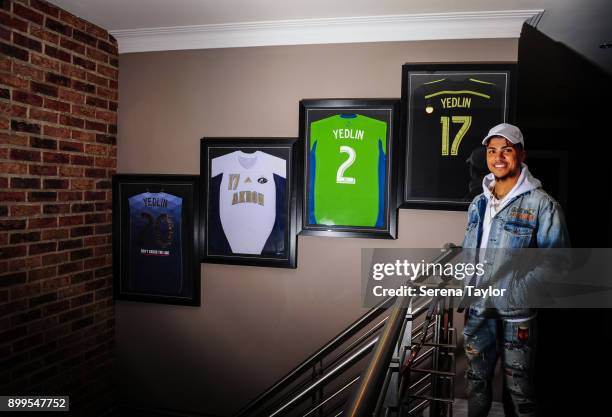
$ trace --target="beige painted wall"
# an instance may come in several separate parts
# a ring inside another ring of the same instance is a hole
[[[464,212],[399,210],[399,240],[393,241],[300,237],[298,247],[298,270],[202,264],[202,308],[118,302],[116,308],[116,337],[123,387],[131,402],[214,415],[228,415],[266,388],[365,311],[360,305],[360,247],[439,247],[446,242],[461,242],[466,219]],[[120,62],[118,173],[199,173],[199,139],[204,136],[298,136],[298,101],[303,98],[347,97],[399,97],[401,93],[401,64],[409,62],[517,61],[517,40],[502,40],[405,42],[400,43],[248,48],[147,53],[121,55]]]

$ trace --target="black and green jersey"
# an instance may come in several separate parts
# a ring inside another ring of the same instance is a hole
[[[409,181],[406,186],[411,188],[408,193],[415,198],[427,199],[443,195],[451,201],[460,201],[466,199],[469,193],[470,172],[466,161],[474,149],[480,146],[482,140],[492,126],[505,121],[507,100],[507,75],[502,73],[463,74],[459,73],[440,74],[412,73],[410,77],[409,130],[409,152],[416,156],[407,167],[409,176],[425,176],[427,181]]]
[[[340,114],[316,121],[310,124],[309,139],[310,162],[309,167],[309,223],[314,224],[380,227],[384,226],[386,170],[387,123],[376,119],[356,114]]]

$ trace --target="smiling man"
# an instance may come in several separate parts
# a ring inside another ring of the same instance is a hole
[[[489,266],[487,275],[475,283],[480,288],[488,282],[503,279],[500,275],[511,273],[504,263],[504,256],[498,252],[500,248],[546,248],[569,247],[569,239],[562,210],[558,203],[542,189],[540,181],[533,177],[525,164],[524,138],[518,127],[505,122],[492,128],[482,142],[486,147],[487,166],[490,172],[483,180],[483,193],[475,197],[468,210],[468,224],[463,243],[464,248],[479,248],[479,261]],[[536,415],[533,380],[536,328],[536,310],[526,305],[511,309],[500,309],[488,308],[484,300],[480,299],[468,308],[464,332],[464,345],[468,363],[467,377],[468,417],[486,417],[490,409],[492,400],[492,388],[491,383],[497,359],[501,353],[504,378],[504,408],[507,416],[527,417]],[[525,277],[513,287],[515,301],[524,298],[515,292],[526,292],[529,285]]]

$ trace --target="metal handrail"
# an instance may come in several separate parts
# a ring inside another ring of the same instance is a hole
[[[347,389],[352,385],[359,380],[360,376],[356,376],[351,380],[323,401],[315,406],[305,414],[301,417],[306,417],[314,412],[330,401],[341,393]]]
[[[284,403],[280,408],[269,414],[269,417],[274,417],[292,405],[318,387],[336,374],[355,363],[359,359],[369,353],[379,340],[380,338],[376,337],[352,355],[346,359],[330,371],[316,380],[315,382],[311,384],[305,389]]]
[[[247,417],[252,414],[252,410],[263,404],[284,388],[288,384],[294,381],[306,371],[319,362],[327,355],[354,336],[357,332],[370,323],[381,314],[395,302],[395,297],[389,297],[379,303],[350,325],[333,339],[309,357],[267,390],[248,404],[236,414],[236,417]]]
[[[384,379],[390,361],[396,346],[397,340],[401,332],[408,305],[408,297],[397,299],[376,348],[369,365],[365,372],[355,396],[353,398],[346,410],[346,415],[350,417],[370,417],[372,414],[376,405],[379,394],[379,389]],[[448,243],[445,247],[445,252],[438,256],[432,263],[441,263],[453,258],[460,252],[461,248]]]

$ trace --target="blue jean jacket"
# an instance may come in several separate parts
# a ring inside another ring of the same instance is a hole
[[[567,260],[560,260],[547,256],[540,261],[520,262],[511,258],[519,252],[523,257],[529,251],[504,251],[499,248],[517,249],[522,248],[566,248],[570,246],[569,237],[562,209],[556,201],[540,188],[535,188],[513,197],[493,218],[486,247],[480,251],[468,251],[476,254],[477,261],[485,265],[485,274],[478,279],[478,286],[484,286],[493,281],[498,288],[507,288],[508,304],[515,306],[527,306],[531,297],[544,295],[545,289],[540,286],[542,277],[560,268],[567,267]],[[473,201],[468,210],[468,221],[462,247],[467,248],[478,248],[482,246],[480,241],[487,202],[487,197],[481,193]],[[479,310],[489,307],[497,307],[501,314],[516,316],[531,314],[528,310],[499,308],[495,300],[478,300],[471,305],[473,309]],[[516,264],[529,266],[524,268],[516,268]]]

